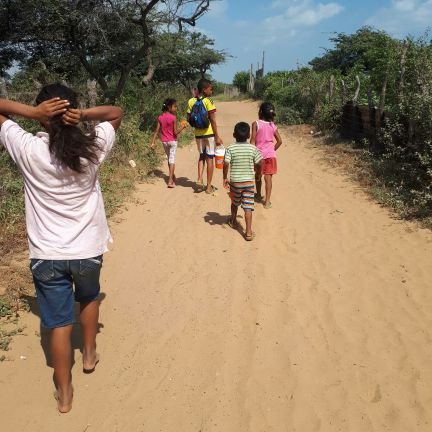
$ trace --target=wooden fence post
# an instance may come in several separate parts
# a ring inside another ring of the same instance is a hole
[[[352,100],[354,104],[356,104],[359,96],[361,84],[360,79],[358,75],[356,75],[356,79],[357,85],[354,96]]]
[[[342,105],[345,105],[346,101],[346,87],[345,82],[342,78],[341,82],[342,88],[341,95],[341,99]]]

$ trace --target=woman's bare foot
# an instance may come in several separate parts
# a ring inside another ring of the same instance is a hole
[[[70,386],[70,388],[64,391],[61,391],[58,389],[54,391],[54,398],[56,398],[58,411],[61,413],[68,413],[72,408],[73,395],[74,389],[73,391],[73,386]]]
[[[99,362],[100,360],[100,356],[96,351],[93,356],[87,356],[84,352],[83,357],[83,372],[88,374],[94,372],[96,366]]]

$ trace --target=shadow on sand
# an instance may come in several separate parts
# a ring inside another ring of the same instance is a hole
[[[80,306],[77,302],[75,305],[75,322],[73,326],[71,339],[72,345],[72,351],[73,355],[72,364],[75,364],[75,360],[74,356],[75,350],[79,350],[82,354],[82,348],[83,344],[81,326],[79,319]],[[40,325],[40,341],[46,360],[47,366],[52,367],[51,357],[50,356],[49,343],[50,329],[45,328]],[[26,295],[22,297],[28,302],[31,312],[40,318],[40,313],[36,297]],[[101,292],[98,300],[100,304],[105,300],[106,294]],[[98,325],[98,334],[105,325],[99,322]]]
[[[243,219],[243,215],[238,215],[237,218],[237,223],[236,227],[232,228],[229,226],[228,222],[230,218],[230,215],[222,215],[216,212],[207,212],[207,213],[204,217],[204,221],[209,224],[211,225],[215,225],[224,226],[228,229],[235,231],[237,231],[243,238],[245,233],[245,232],[242,226],[238,221],[238,219]]]
[[[185,177],[176,177],[176,186],[182,187],[189,188],[193,189],[196,193],[198,188],[195,182],[191,181],[189,178]],[[158,169],[153,171],[152,172],[151,174],[158,178],[159,178],[163,179],[167,184],[169,176],[161,170]]]

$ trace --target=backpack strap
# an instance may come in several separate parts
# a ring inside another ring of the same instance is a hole
[[[206,97],[204,95],[203,97],[197,98],[197,100],[201,100],[202,103],[204,108],[206,111],[207,112],[208,112],[206,107],[204,103],[205,102],[203,102]]]

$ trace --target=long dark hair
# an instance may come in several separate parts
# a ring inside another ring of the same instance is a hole
[[[99,163],[97,152],[100,148],[97,142],[95,133],[85,134],[79,127],[66,125],[63,123],[62,114],[52,117],[47,128],[49,135],[49,149],[51,154],[64,165],[81,174],[86,166],[81,159],[85,159],[94,164]],[[50,84],[42,88],[36,99],[37,105],[52,98],[57,97],[68,100],[70,104],[70,108],[78,108],[78,102],[77,93],[62,84]]]
[[[269,102],[263,102],[260,106],[258,116],[260,120],[262,120],[270,122],[274,121],[275,115],[276,117],[275,109],[273,104]]]
[[[163,103],[162,108],[162,112],[168,112],[172,105],[176,104],[176,99],[171,98],[167,98]]]

